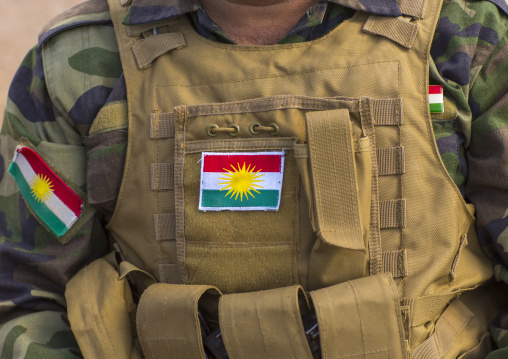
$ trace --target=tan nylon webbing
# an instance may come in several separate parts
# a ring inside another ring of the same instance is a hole
[[[167,190],[174,189],[174,165],[171,163],[151,163],[150,166],[150,171],[151,191],[162,191]]]
[[[155,240],[158,241],[168,240],[172,240],[176,239],[176,222],[174,213],[162,213],[158,214],[154,214],[154,222]]]
[[[428,0],[398,0],[398,4],[402,14],[415,17],[420,19],[424,18],[426,7],[427,9]]]
[[[391,272],[394,278],[399,278],[404,277],[408,275],[407,252],[405,249],[402,249],[397,251],[384,252],[382,255],[383,259],[383,272]]]
[[[182,33],[177,32],[175,33],[167,33],[150,36],[136,43],[131,47],[136,60],[139,70],[148,68],[155,59],[169,51],[184,47],[186,43]]]
[[[352,142],[351,126],[348,111],[344,109],[339,110],[310,112],[306,114],[306,120],[308,135],[315,204],[315,210],[318,230],[318,234],[324,242],[337,246],[350,249],[363,250],[365,246],[360,224],[360,213],[354,161],[354,154]]]
[[[181,284],[182,282],[179,272],[178,264],[159,264],[158,266],[159,272],[159,276],[161,280],[161,282],[168,283],[177,284]]]
[[[160,114],[151,114],[150,123],[150,138],[155,139],[174,138],[175,134],[175,113],[162,113]]]
[[[364,32],[383,36],[393,41],[406,48],[411,48],[414,42],[419,26],[415,24],[405,21],[400,18],[390,18],[382,16],[372,15],[366,22],[363,28]]]
[[[406,201],[403,199],[395,199],[397,200],[383,201],[379,202],[380,208],[380,228],[406,228]]]
[[[377,153],[378,169],[380,176],[386,175],[390,175],[401,174],[405,173],[404,150],[404,146],[398,146],[400,147],[382,148],[377,149]]]
[[[434,334],[412,350],[412,358],[417,359],[434,359],[441,358],[450,348],[459,334],[466,326],[475,315],[459,300],[457,299],[452,302],[437,321]]]
[[[374,123],[377,126],[394,126],[403,124],[402,111],[402,99],[376,99],[372,100],[372,107]]]

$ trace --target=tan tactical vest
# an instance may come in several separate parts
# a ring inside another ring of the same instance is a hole
[[[391,272],[400,295],[409,346],[414,349],[429,337],[440,351],[444,339],[433,335],[436,321],[453,298],[480,285],[492,276],[492,266],[483,254],[476,237],[473,205],[466,204],[440,159],[430,122],[428,96],[429,50],[441,4],[440,0],[400,2],[406,17],[386,18],[359,12],[322,38],[304,43],[247,47],[215,43],[198,35],[187,18],[130,27],[120,24],[129,6],[120,6],[120,0],[109,0],[126,80],[129,109],[129,142],[122,188],[109,229],[127,261],[152,274],[158,281],[177,284],[206,284],[215,286],[225,293],[251,292],[299,284],[308,292],[371,275]],[[285,159],[280,207],[277,211],[198,211],[202,152],[259,152],[284,151]],[[474,329],[455,351],[449,351],[446,357],[454,357],[477,344],[480,329]],[[471,319],[459,313],[456,325],[449,346]]]

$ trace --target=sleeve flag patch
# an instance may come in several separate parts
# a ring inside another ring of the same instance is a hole
[[[9,172],[14,178],[24,199],[38,218],[52,233],[58,237],[63,236],[72,226],[76,222],[83,212],[83,200],[58,176],[51,169],[37,153],[28,147],[21,146],[16,149],[15,156],[9,167]]]

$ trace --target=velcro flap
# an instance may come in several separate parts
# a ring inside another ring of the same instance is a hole
[[[322,355],[323,359],[331,358],[366,359],[382,358],[399,359],[406,358],[401,312],[396,285],[389,274],[381,274],[350,281],[315,291],[310,293],[317,316]]]
[[[304,305],[306,304],[305,294],[300,286],[292,286],[269,290],[227,295],[221,297],[219,304],[219,313],[221,330],[229,357],[241,359],[252,358],[271,358],[275,359],[284,358],[312,358],[304,330],[299,307],[301,298]]]
[[[315,209],[319,237],[326,243],[347,249],[364,250],[365,246],[362,234],[355,163],[354,162],[354,150],[351,125],[348,110],[344,109],[310,112],[306,114],[306,118],[309,146]]]
[[[145,357],[150,358],[179,358],[190,359],[205,358],[198,314],[198,303],[202,296],[206,295],[215,296],[220,296],[219,290],[212,286],[196,285],[154,284],[143,293],[139,302],[136,318],[138,335]]]
[[[368,19],[363,28],[364,32],[385,37],[406,48],[410,48],[412,47],[418,31],[419,25],[410,21],[404,17],[396,17],[398,18],[373,15]]]
[[[139,69],[145,69],[149,67],[153,61],[162,55],[172,50],[184,47],[186,43],[182,33],[178,32],[173,33],[167,33],[150,36],[133,44],[132,50],[136,60]]]

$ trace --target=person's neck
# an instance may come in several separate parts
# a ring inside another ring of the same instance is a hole
[[[275,44],[289,32],[297,23],[309,8],[317,3],[319,0],[274,0],[270,1],[234,0],[202,0],[202,5],[212,19],[216,22],[227,37],[238,45],[268,45]]]

